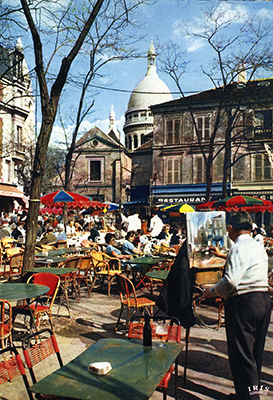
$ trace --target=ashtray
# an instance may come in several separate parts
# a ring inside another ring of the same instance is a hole
[[[108,373],[112,368],[110,363],[108,362],[95,362],[88,365],[88,371],[94,373],[98,375],[104,375]]]

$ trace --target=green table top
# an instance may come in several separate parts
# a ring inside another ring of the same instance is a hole
[[[28,272],[35,273],[52,273],[59,276],[62,275],[73,272],[76,272],[77,270],[78,269],[70,268],[66,268],[48,267],[35,267],[37,268],[33,268],[26,271]]]
[[[165,281],[166,280],[168,275],[170,271],[168,270],[155,270],[153,271],[147,272],[146,275],[148,277],[151,279],[160,280]]]
[[[65,257],[59,257],[53,256],[47,255],[49,256],[37,257],[35,259],[35,264],[39,264],[39,265],[43,264],[47,265],[48,264],[57,264],[65,261],[68,259]]]
[[[166,261],[166,258],[164,257],[155,256],[151,257],[143,256],[142,257],[138,257],[130,260],[128,260],[124,263],[128,264],[132,264],[149,265],[154,265],[160,262],[162,262]]]
[[[3,283],[1,284],[0,285],[0,298],[3,299],[10,301],[15,301],[28,299],[42,295],[48,292],[49,288],[47,286],[35,284],[29,283],[31,284],[23,283]]]
[[[31,387],[32,392],[48,395],[60,396],[66,399],[72,398],[76,399],[95,400],[141,400],[148,399],[152,394],[168,370],[179,354],[182,348],[181,344],[175,343],[166,343],[166,347],[161,348],[156,345],[149,347],[144,347],[141,343],[130,340],[118,339],[100,339],[79,356],[58,370],[38,382]],[[111,362],[112,370],[105,375],[97,375],[87,370],[89,364],[93,362],[102,362]]]
[[[55,256],[62,256],[66,254],[72,254],[83,253],[89,251],[93,249],[92,247],[78,247],[80,248],[74,247],[70,247],[66,248],[62,248],[46,252],[47,254],[46,256],[44,252],[38,252],[34,255],[37,257],[49,257],[51,258]]]

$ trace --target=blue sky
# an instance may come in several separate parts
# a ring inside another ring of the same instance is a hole
[[[190,62],[188,69],[181,81],[184,92],[194,92],[212,88],[212,83],[201,71],[201,66],[206,67],[211,60],[213,53],[205,41],[187,36],[185,29],[186,25],[195,29],[202,25],[203,20],[202,11],[213,4],[218,6],[220,10],[228,10],[228,17],[235,15],[238,19],[238,24],[234,24],[233,30],[244,21],[258,15],[263,15],[265,21],[273,23],[273,1],[225,1],[221,2],[192,0],[157,0],[151,5],[142,5],[135,20],[143,25],[139,34],[146,36],[138,44],[138,50],[144,54],[148,51],[152,37],[157,51],[160,44],[170,40],[180,45],[186,53],[186,60]],[[145,75],[147,67],[147,58],[110,63],[103,71],[103,76],[95,83],[103,87],[94,98],[95,102],[91,116],[87,118],[82,127],[87,130],[96,125],[104,131],[108,130],[108,122],[109,114],[112,104],[116,115],[117,127],[121,132],[124,118],[131,92],[137,84]],[[177,88],[171,78],[158,71],[159,76],[168,86],[174,98],[178,97]],[[54,130],[54,138],[59,129],[59,124],[57,119]],[[72,121],[66,120],[67,127],[71,125]],[[112,89],[118,89],[128,91],[123,93]],[[73,66],[76,70],[77,64]]]

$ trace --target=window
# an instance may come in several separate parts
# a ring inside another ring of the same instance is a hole
[[[175,184],[180,183],[181,175],[181,160],[179,159],[168,159],[166,163],[166,172],[167,184]]]
[[[210,118],[207,116],[200,116],[202,117],[197,117],[196,124],[197,124],[197,128],[198,136],[203,140],[209,140],[210,136]]]
[[[89,180],[92,181],[98,181],[102,182],[103,178],[103,160],[101,159],[93,159],[89,161],[89,169],[90,167],[89,174]]]
[[[272,129],[273,123],[272,114],[272,110],[260,110],[254,112],[254,118],[255,130],[254,128],[255,137],[259,137],[270,138],[272,137]]]
[[[175,144],[179,143],[180,135],[180,120],[170,120],[166,122],[166,144]]]
[[[9,160],[7,160],[5,161],[6,165],[6,178],[7,182],[10,182],[11,180],[11,161]]]
[[[262,154],[256,154],[254,157],[254,180],[257,181],[264,180],[268,180],[272,178],[271,166],[270,162],[266,156]]]
[[[204,183],[205,181],[205,170],[204,161],[203,157],[197,157],[196,160],[196,183]]]
[[[19,151],[24,151],[22,143],[22,127],[17,125],[16,128],[16,136],[14,141],[15,143],[14,142],[15,148]]]
[[[135,134],[133,138],[134,142],[134,149],[138,148],[138,136],[136,135]]]

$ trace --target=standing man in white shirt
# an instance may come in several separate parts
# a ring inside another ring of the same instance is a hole
[[[205,290],[202,298],[215,297],[221,297],[225,299],[225,322],[227,338],[229,361],[235,387],[236,395],[230,393],[230,397],[239,400],[260,400],[259,394],[267,390],[260,382],[263,354],[266,336],[270,320],[272,306],[268,289],[268,259],[265,249],[251,237],[252,221],[249,215],[245,212],[239,212],[231,216],[228,229],[228,233],[233,243],[227,256],[223,255],[218,248],[214,248],[213,253],[218,256],[226,259],[225,272],[223,278],[214,286]]]
[[[157,237],[161,232],[163,228],[164,224],[160,217],[155,213],[153,211],[152,216],[152,217],[150,221],[151,237]]]

